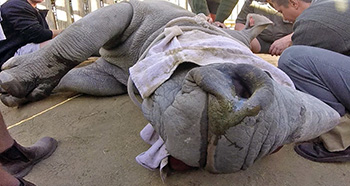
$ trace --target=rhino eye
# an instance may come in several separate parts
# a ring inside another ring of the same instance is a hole
[[[272,79],[273,79],[271,74],[267,71],[263,71]]]

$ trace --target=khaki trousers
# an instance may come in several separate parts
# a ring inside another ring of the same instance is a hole
[[[340,123],[330,131],[323,134],[319,137],[323,143],[326,149],[331,152],[342,151],[346,149],[350,146],[350,114],[346,113],[340,120]]]

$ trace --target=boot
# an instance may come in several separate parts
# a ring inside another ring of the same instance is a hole
[[[16,178],[19,180],[20,184],[19,186],[34,186],[36,185],[32,183],[23,179],[24,178]]]
[[[335,152],[331,152],[326,149],[324,145],[320,142],[302,142],[304,143],[297,144],[294,148],[295,152],[301,156],[309,160],[317,162],[324,162],[328,163],[341,162],[350,162],[350,148],[344,149],[346,150]]]
[[[44,137],[39,140],[33,145],[29,147],[24,147],[20,145],[15,141],[11,147],[0,154],[0,161],[5,171],[18,178],[21,178],[28,174],[35,164],[42,160],[47,158],[54,152],[57,147],[58,142],[54,139],[49,137]]]

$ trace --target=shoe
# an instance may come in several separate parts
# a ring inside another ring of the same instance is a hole
[[[19,186],[36,186],[36,185],[30,182],[25,180],[22,178],[16,178],[19,180],[20,184]]]
[[[48,137],[44,137],[39,140],[33,145],[29,147],[24,147],[20,145],[15,141],[12,147],[11,147],[4,152],[0,154],[0,162],[5,170],[12,175],[18,178],[21,178],[28,174],[35,164],[47,158],[54,152],[57,147],[58,143],[55,139]]]
[[[303,157],[312,161],[319,162],[330,162],[328,163],[337,162],[349,162],[350,160],[350,148],[345,149],[347,150],[336,152],[329,152],[324,146],[321,142],[303,142],[305,143],[301,143],[294,146],[294,151],[295,149],[296,153]]]

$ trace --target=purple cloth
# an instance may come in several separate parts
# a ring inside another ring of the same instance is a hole
[[[167,159],[169,155],[167,150],[166,149],[164,142],[162,139],[156,132],[153,128],[151,124],[147,124],[144,128],[140,133],[141,138],[147,143],[151,145],[152,145],[148,150],[140,154],[135,158],[138,163],[144,167],[148,169],[153,171],[159,167],[163,159]],[[165,167],[165,165],[162,165],[161,169]]]

